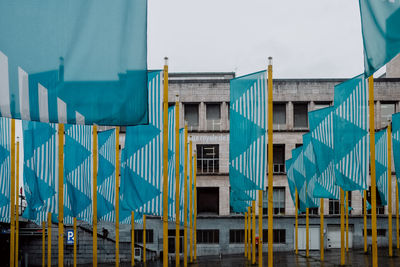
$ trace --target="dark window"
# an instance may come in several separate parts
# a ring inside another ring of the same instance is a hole
[[[201,173],[205,174],[210,173],[218,173],[219,171],[219,146],[218,144],[206,145],[199,145],[199,144],[196,146],[197,150],[197,174]]]
[[[143,243],[143,230],[141,229],[137,229],[139,230],[134,230],[134,237],[135,243]],[[153,230],[151,229],[146,229],[146,243],[153,243]]]
[[[273,232],[273,243],[278,243],[282,244],[286,243],[286,230],[284,229],[274,229]],[[264,229],[263,232],[263,240],[265,240],[264,243],[267,243],[268,233],[268,229]]]
[[[274,103],[273,106],[273,124],[274,128],[280,128],[278,127],[286,124],[286,104],[284,103]]]
[[[376,189],[376,214],[385,214],[385,208],[382,204],[380,196],[380,194],[377,188]],[[371,186],[369,186],[369,190],[367,192],[367,200],[372,206],[371,197]],[[367,214],[371,214],[372,213],[372,209],[368,209],[370,210],[367,210]],[[363,200],[362,207],[364,207],[364,202],[364,201]],[[364,208],[363,209],[364,211]]]
[[[381,103],[381,127],[383,128],[387,126],[391,120],[392,114],[396,113],[395,112],[395,103]]]
[[[244,241],[245,231],[241,229],[231,229],[230,232],[230,243],[244,243]]]
[[[214,214],[218,215],[219,213],[219,188],[217,187],[197,187],[197,213],[200,214]]]
[[[329,214],[332,215],[339,215],[340,213],[340,201],[335,199],[329,199]]]
[[[197,242],[200,244],[218,244],[219,242],[219,230],[215,229],[216,230],[197,230]]]
[[[377,236],[386,236],[386,229],[377,229]],[[372,229],[367,229],[367,236],[372,236]],[[362,236],[364,236],[364,228],[362,231]]]
[[[190,130],[197,129],[197,128],[199,125],[199,105],[197,104],[185,104],[184,107],[184,117],[185,121],[187,121],[189,129]]]
[[[283,144],[274,144],[273,147],[273,173],[278,174],[286,173],[285,172],[285,145]]]
[[[295,104],[294,105],[294,128],[307,128],[308,126],[308,105],[305,103],[297,103]]]
[[[303,145],[301,144],[297,144],[299,143],[295,144],[295,148],[297,148]]]
[[[207,130],[212,131],[217,131],[221,129],[221,106],[218,102],[218,104],[213,104],[215,103],[211,104],[206,104],[206,116]]]
[[[309,208],[309,214],[316,215],[320,214],[319,213],[319,208],[317,207],[313,208]]]
[[[273,187],[273,213],[276,214],[285,214],[285,187]],[[268,188],[265,189],[263,196],[263,212],[264,214],[268,214]]]

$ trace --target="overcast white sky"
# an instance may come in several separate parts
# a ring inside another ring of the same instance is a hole
[[[195,0],[148,0],[148,69],[162,69],[164,55],[170,57],[169,72],[220,71],[236,71],[239,76],[266,68],[268,55],[274,57],[274,78],[323,78],[334,77],[345,78],[355,76],[363,72],[363,61],[362,40],[358,0]]]

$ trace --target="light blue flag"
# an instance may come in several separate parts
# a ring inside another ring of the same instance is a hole
[[[0,118],[0,222],[9,223],[10,221],[10,209],[11,211],[10,202],[10,194],[11,190],[10,188],[11,180],[10,182],[11,172],[10,156],[11,146],[11,120],[6,118]]]
[[[294,176],[293,163],[293,159],[291,158],[287,160],[286,159],[285,165],[286,163],[287,176],[288,184],[291,197],[293,201],[294,206],[296,202],[296,186]]]
[[[163,71],[149,72],[149,96],[148,100],[149,104],[149,125],[142,125],[127,127],[123,157],[121,172],[121,184],[120,191],[123,205],[125,209],[144,214],[162,216],[162,191],[163,145],[162,141],[163,127],[163,105],[162,101],[163,97]]]
[[[368,132],[369,128],[368,117],[368,90],[367,81],[362,74],[354,78],[335,86],[334,101],[335,111],[333,117],[334,144],[334,148],[335,178],[336,184],[346,191],[363,190],[367,190],[367,178],[369,171],[369,137]]]
[[[235,191],[231,190],[230,195],[230,205],[232,209],[233,212],[238,213],[243,213],[248,212],[248,207],[251,206],[251,201],[244,201],[240,199]]]
[[[180,225],[183,226],[184,224],[184,216],[185,212],[184,207],[184,202],[185,196],[184,187],[185,179],[187,179],[184,174],[184,156],[186,145],[184,142],[184,133],[185,133],[184,129],[180,129],[179,132],[179,165],[180,171],[179,169],[180,192],[179,196],[180,210]]]
[[[397,183],[398,189],[400,193],[400,113],[396,113],[392,115],[392,144],[393,148],[392,149],[393,153],[393,157],[395,168]]]
[[[339,188],[335,183],[334,152],[333,141],[334,141],[333,134],[333,117],[334,107],[328,107],[314,111],[309,112],[309,117],[311,140],[313,147],[316,160],[316,165],[319,176],[316,181],[313,195],[314,197],[335,199],[339,199],[340,192]]]
[[[304,162],[303,145],[292,150],[293,168],[293,174],[296,187],[298,192],[299,200],[299,209],[301,212],[305,212],[307,207],[307,191],[306,176]]]
[[[78,0],[63,1],[59,0],[42,0],[38,1],[22,0],[5,0],[0,2],[0,87],[0,116],[28,120],[59,123],[111,125],[134,125],[148,123],[147,88],[147,0],[117,0],[113,1],[101,0],[82,1]]]
[[[97,188],[97,212],[99,221],[115,222],[115,196],[116,190],[115,186],[116,180],[115,181],[116,161],[116,137],[115,128],[110,130],[101,132],[98,133],[98,165]]]
[[[360,0],[359,3],[360,7],[361,21],[364,49],[364,63],[365,73],[368,78],[370,76],[397,55],[400,51],[400,1],[396,0]]]
[[[266,149],[267,115],[267,91],[266,87],[267,71],[258,72],[231,80],[230,85],[230,147],[229,159],[230,163],[229,167],[230,183],[231,187],[236,191],[245,190],[264,190],[264,183],[266,171]]]
[[[375,158],[376,180],[376,184],[380,197],[382,205],[387,205],[388,199],[388,147],[387,140],[388,138],[387,133],[387,129],[385,129],[380,131],[376,132],[375,137]]]
[[[93,207],[92,203],[93,195],[93,179],[92,170],[93,166],[92,141],[93,126],[77,125],[65,125],[64,167],[64,224],[73,224],[73,217],[91,224],[93,220]]]
[[[168,110],[168,219],[171,221],[176,221],[176,174],[176,143],[175,124],[176,126],[175,117],[175,106],[171,106]]]
[[[314,197],[314,191],[316,182],[319,175],[317,171],[316,162],[314,151],[311,140],[311,133],[307,133],[303,135],[303,160],[305,169],[306,179],[306,185],[307,193],[306,204],[308,208],[319,207],[320,199]]]
[[[58,206],[58,148],[57,125],[37,122],[22,121],[24,154],[24,189],[27,203],[27,207],[23,213],[23,217],[33,221],[40,225],[42,221],[47,221],[49,211],[53,214],[52,220],[57,222]]]

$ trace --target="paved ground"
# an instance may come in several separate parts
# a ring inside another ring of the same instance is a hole
[[[318,266],[323,267],[340,266],[340,250],[330,250],[325,252],[325,261],[321,263],[319,251],[311,251],[308,258],[305,257],[305,252],[299,252],[299,256],[291,252],[278,252],[274,253],[274,266],[284,267],[282,266],[299,267],[313,267]],[[196,263],[190,264],[188,265],[192,267],[226,267],[230,266],[247,267],[253,266],[242,256],[240,255],[234,255],[230,256],[224,256],[220,259],[219,257],[199,257]],[[357,266],[368,267],[372,266],[372,258],[371,254],[365,254],[361,251],[349,251],[346,255],[346,266]],[[395,249],[394,250],[395,257],[389,257],[387,249],[382,249],[377,253],[379,254],[378,261],[378,266],[391,267],[400,266],[400,258],[396,255],[400,255],[400,252]],[[162,262],[148,262],[146,266],[149,267],[158,267],[162,266]],[[267,254],[265,254],[264,259],[263,266],[267,266]],[[174,261],[168,265],[171,266],[175,266]],[[138,263],[134,266],[145,266],[142,264]],[[113,265],[98,265],[101,266],[115,266]],[[121,264],[121,267],[130,265]]]

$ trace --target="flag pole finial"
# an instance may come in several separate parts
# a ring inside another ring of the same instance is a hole
[[[177,93],[175,96],[175,101],[178,102],[179,102],[179,95]]]
[[[268,64],[271,65],[272,65],[273,59],[270,55],[268,58]]]
[[[168,65],[168,59],[169,61],[168,57],[164,57],[165,66],[166,65]]]

